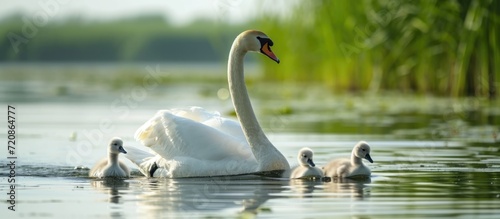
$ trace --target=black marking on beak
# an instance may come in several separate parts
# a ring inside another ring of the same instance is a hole
[[[265,55],[267,56],[279,64],[280,62],[279,58],[272,52],[271,47],[274,44],[272,40],[268,38],[265,38],[257,37],[261,45],[260,48],[260,52]]]

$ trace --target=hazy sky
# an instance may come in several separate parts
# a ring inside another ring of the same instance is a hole
[[[263,13],[277,13],[281,15],[286,16],[290,6],[296,3],[296,1],[278,0],[175,0],[98,0],[19,0],[15,1],[9,0],[0,0],[0,18],[10,15],[16,12],[23,12],[31,17],[49,15],[49,19],[55,19],[70,16],[80,16],[86,19],[111,19],[132,16],[149,13],[163,14],[176,24],[183,24],[191,21],[197,18],[205,18],[225,20],[232,22],[240,22]]]

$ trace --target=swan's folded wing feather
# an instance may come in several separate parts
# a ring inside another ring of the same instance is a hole
[[[202,160],[218,160],[229,157],[236,159],[245,159],[254,158],[247,142],[229,135],[223,132],[211,127],[193,120],[177,116],[166,110],[160,111],[151,119],[147,122],[137,131],[135,136],[137,140],[157,153],[166,159],[173,159],[179,156],[187,156]]]
[[[171,113],[177,116],[186,118],[199,122],[203,122],[210,119],[214,117],[220,117],[220,113],[215,111],[216,112],[212,112],[208,111],[201,107],[191,106],[193,107],[183,108],[176,108],[168,110]]]
[[[247,141],[242,130],[241,126],[239,122],[234,120],[222,117],[219,112],[216,111],[212,112],[208,111],[203,108],[192,106],[194,107],[184,108],[170,109],[168,111],[177,116],[187,118],[197,122],[199,122],[216,129],[242,141]]]
[[[241,141],[246,141],[246,138],[241,127],[240,123],[234,120],[229,119],[218,116],[219,117],[214,117],[203,122],[203,124],[207,125],[235,138]]]

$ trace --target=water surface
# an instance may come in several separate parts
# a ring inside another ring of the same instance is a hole
[[[297,87],[290,84],[250,81],[249,88],[257,116],[270,139],[287,158],[292,165],[296,164],[296,152],[303,147],[311,147],[315,153],[315,163],[320,166],[334,158],[348,156],[356,141],[363,140],[370,142],[374,164],[368,164],[374,175],[368,180],[350,180],[310,181],[263,177],[254,175],[244,176],[177,179],[151,179],[144,177],[135,169],[130,179],[118,180],[103,180],[88,178],[88,167],[106,155],[106,143],[113,136],[123,137],[126,147],[141,147],[133,138],[134,131],[159,109],[197,105],[229,116],[233,114],[231,103],[225,94],[224,73],[209,80],[183,80],[176,78],[149,89],[141,81],[147,73],[144,66],[138,66],[129,74],[137,76],[123,79],[121,70],[114,70],[100,82],[98,73],[83,76],[79,79],[56,79],[65,72],[64,68],[42,68],[38,74],[47,74],[46,78],[39,76],[31,79],[8,77],[5,69],[0,73],[2,77],[0,99],[6,112],[7,105],[15,105],[17,118],[16,179],[16,212],[6,209],[10,204],[4,201],[0,211],[10,218],[74,217],[97,218],[133,218],[140,217],[173,218],[212,217],[219,218],[251,217],[268,218],[354,218],[420,218],[424,217],[461,218],[497,218],[500,212],[500,151],[498,144],[500,117],[498,103],[486,103],[482,100],[421,97],[387,94],[378,96],[364,95],[334,95],[326,88],[314,85]],[[6,150],[2,149],[0,161],[4,167],[0,171],[3,200],[8,199],[9,188]],[[0,138],[7,139],[5,126]],[[108,82],[122,80],[117,86]],[[81,66],[72,71],[86,71]],[[122,98],[135,96],[127,102]]]

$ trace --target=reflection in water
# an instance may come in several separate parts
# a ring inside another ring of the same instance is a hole
[[[116,178],[106,178],[102,179],[99,179],[91,180],[91,185],[95,188],[104,192],[108,191],[110,196],[109,198],[109,202],[112,203],[119,204],[121,200],[120,190],[127,190],[129,186],[129,182],[124,181],[124,179]]]
[[[323,181],[320,179],[313,179],[315,180],[309,179],[291,179],[290,181],[290,185],[292,190],[302,195],[300,197],[306,198],[310,198],[314,196],[312,196],[312,192],[316,189],[318,189],[318,186],[323,184]]]
[[[214,212],[226,209],[238,209],[242,212],[256,214],[260,206],[272,197],[271,194],[283,192],[285,185],[289,182],[280,180],[270,179],[258,176],[230,176],[225,177],[197,178],[169,179],[164,178],[156,179],[145,178],[142,182],[142,190],[137,196],[140,215],[153,218],[169,216],[173,216],[182,212],[188,212],[191,214],[200,214],[203,212]]]
[[[311,198],[314,190],[322,190],[333,195],[333,197],[344,197],[349,196],[361,200],[367,195],[364,190],[370,186],[365,185],[371,183],[371,178],[334,178],[326,177],[321,180],[312,180],[294,179],[290,180],[291,191],[292,190],[300,194],[302,198]]]
[[[308,180],[300,179],[292,180],[271,178],[253,175],[247,176],[234,176],[203,178],[186,178],[178,179],[156,178],[142,178],[129,182],[122,179],[99,179],[91,180],[91,185],[98,190],[109,194],[109,202],[122,205],[132,200],[137,207],[136,212],[142,216],[155,218],[162,217],[175,217],[189,215],[189,216],[221,214],[225,212],[240,212],[241,216],[257,214],[274,211],[270,207],[262,206],[269,200],[275,198],[281,199],[286,198],[315,198],[314,194],[328,194],[327,197],[342,198],[350,197],[358,200],[366,197],[365,189],[371,178],[363,179],[350,179],[334,178],[330,180]],[[121,214],[114,210],[113,214]],[[126,195],[133,194],[135,198]],[[287,191],[294,195],[287,195]]]
[[[362,200],[370,194],[364,192],[365,188],[369,188],[367,184],[371,183],[371,178],[367,177],[368,178],[340,178],[334,177],[336,178],[327,178],[325,185],[324,190],[331,193],[335,197],[344,197],[349,196],[357,200]]]

